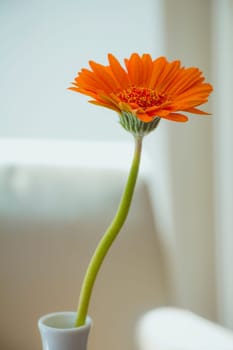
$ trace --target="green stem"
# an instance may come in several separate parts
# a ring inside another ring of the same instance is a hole
[[[107,253],[118,234],[124,223],[128,214],[131,202],[133,195],[138,173],[140,163],[142,143],[142,137],[135,137],[135,148],[134,155],[131,167],[126,185],[115,217],[107,230],[98,245],[90,262],[82,285],[79,303],[77,313],[77,317],[75,323],[75,327],[81,326],[85,324],[90,299],[92,291],[98,272]]]

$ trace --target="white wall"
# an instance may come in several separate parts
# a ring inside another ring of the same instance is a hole
[[[214,105],[215,109],[214,132],[215,186],[215,213],[216,235],[217,276],[218,304],[218,311],[221,322],[225,325],[233,329],[233,303],[232,299],[233,291],[233,276],[232,272],[233,260],[233,217],[232,213],[233,207],[233,160],[232,156],[233,144],[233,140],[232,136],[233,132],[232,104],[233,90],[233,71],[232,67],[233,57],[233,2],[230,0],[214,0],[213,23],[213,49],[215,88],[215,94]]]
[[[216,319],[215,286],[215,261],[214,257],[215,245],[213,218],[213,181],[212,160],[213,156],[212,145],[212,139],[213,117],[191,116],[189,123],[181,124],[169,123],[167,134],[170,189],[170,198],[172,209],[170,213],[173,217],[173,225],[171,229],[174,237],[174,258],[175,262],[173,266],[176,276],[176,304],[189,309],[211,319]],[[165,35],[166,51],[169,59],[180,59],[185,66],[197,66],[203,71],[206,78],[211,82],[211,10],[212,2],[207,0],[165,0],[164,4],[165,16]],[[204,107],[212,113],[211,105]]]
[[[58,1],[54,0],[27,0],[17,1],[0,1],[0,39],[1,45],[0,68],[1,79],[0,84],[1,97],[0,112],[0,137],[61,138],[95,139],[99,140],[116,139],[121,140],[129,137],[124,131],[117,127],[117,117],[116,113],[86,103],[89,98],[66,90],[78,71],[83,67],[87,66],[90,59],[106,63],[107,52],[112,52],[122,59],[135,51],[140,52],[149,52],[155,55],[161,54],[160,1],[147,0],[143,1],[137,0],[117,1],[100,0],[91,2],[79,0]]]

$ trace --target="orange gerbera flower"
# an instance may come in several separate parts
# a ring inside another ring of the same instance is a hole
[[[196,108],[198,106],[208,101],[208,97],[213,89],[211,85],[204,82],[204,78],[201,71],[197,68],[182,68],[179,60],[170,62],[163,56],[153,60],[149,54],[144,54],[140,57],[137,53],[133,53],[129,59],[125,59],[125,68],[122,67],[117,59],[111,54],[108,55],[109,65],[105,66],[92,61],[89,62],[91,70],[86,69],[82,69],[69,89],[92,97],[91,103],[115,110],[122,115],[124,112],[132,114],[142,121],[146,123],[152,122],[155,118],[162,118],[169,119],[173,121],[184,122],[188,120],[187,116],[179,112],[188,112],[198,114],[209,114]]]

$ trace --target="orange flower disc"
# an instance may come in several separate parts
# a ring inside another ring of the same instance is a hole
[[[213,89],[209,83],[204,82],[205,79],[199,69],[194,67],[190,68],[181,67],[180,61],[168,62],[164,56],[153,60],[149,54],[144,54],[140,57],[137,53],[133,53],[129,59],[125,59],[125,68],[121,66],[117,59],[111,54],[108,55],[109,65],[106,66],[90,61],[90,70],[86,69],[82,69],[77,76],[69,89],[92,97],[91,103],[115,110],[122,115],[125,112],[133,114],[140,120],[146,123],[151,122],[156,118],[163,118],[179,122],[184,122],[188,120],[187,116],[181,112],[188,112],[196,114],[209,114],[196,108],[202,104],[207,102],[209,95]]]

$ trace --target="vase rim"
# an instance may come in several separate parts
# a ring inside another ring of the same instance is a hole
[[[44,330],[48,330],[56,332],[73,332],[78,330],[79,331],[85,331],[90,328],[92,324],[92,320],[90,316],[87,316],[85,325],[77,327],[73,326],[70,325],[74,323],[76,318],[77,312],[73,311],[57,311],[59,312],[54,312],[46,314],[39,318],[38,322],[38,326],[39,328],[43,328]],[[64,324],[64,326],[61,325]]]

